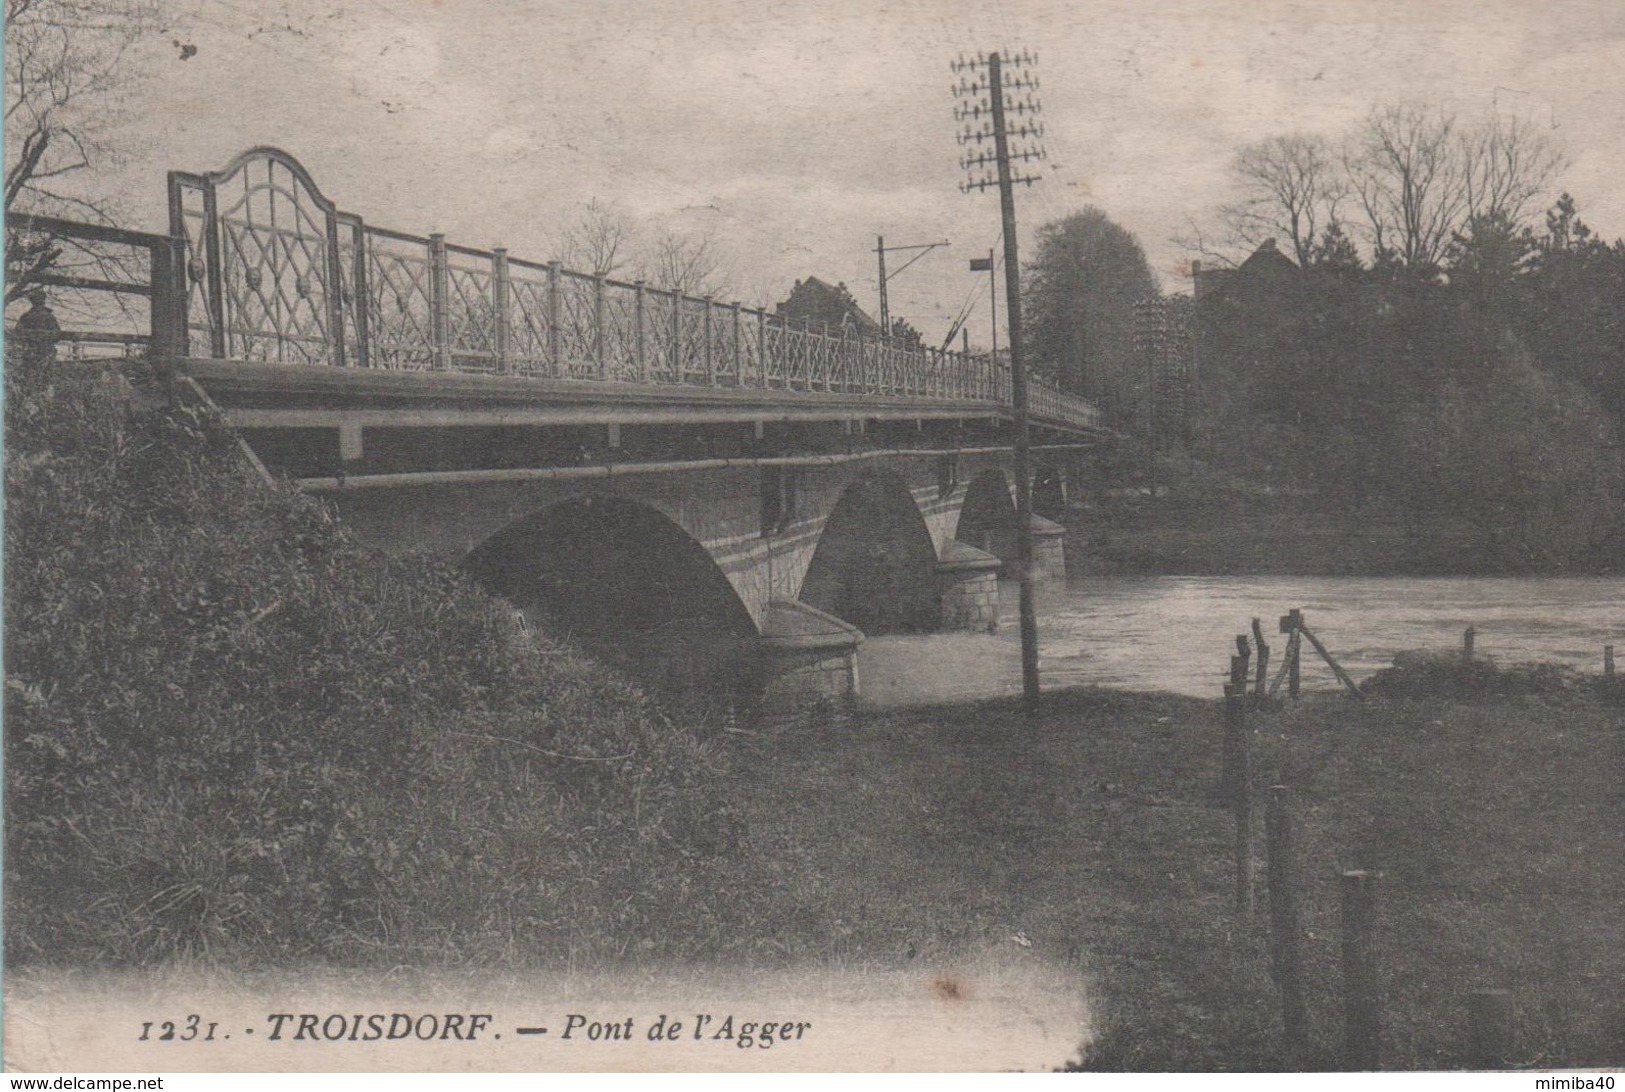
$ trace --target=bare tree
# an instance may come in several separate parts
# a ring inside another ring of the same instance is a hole
[[[581,206],[578,218],[560,232],[555,247],[558,260],[571,269],[599,276],[611,276],[627,266],[633,231],[628,217],[614,206],[594,198]]]
[[[1221,218],[1234,242],[1252,249],[1270,237],[1289,239],[1300,268],[1310,264],[1319,229],[1336,221],[1338,203],[1346,194],[1346,181],[1324,136],[1300,133],[1271,137],[1239,149],[1230,169],[1243,187],[1240,200],[1221,209]]]
[[[156,28],[161,13],[157,0],[6,0],[6,155],[5,207],[10,210],[19,204],[64,206],[99,216],[101,206],[58,190],[56,184],[62,177],[91,169],[113,154],[109,131],[117,121],[112,99],[133,77],[124,64],[127,51],[144,34]]]
[[[1350,184],[1364,212],[1372,245],[1379,262],[1392,261],[1414,272],[1425,275],[1437,269],[1455,233],[1465,221],[1468,210],[1466,170],[1460,152],[1456,118],[1414,103],[1374,108],[1345,158]]]
[[[128,51],[144,35],[160,27],[161,0],[6,0],[5,59],[5,211],[35,212],[113,224],[118,210],[109,196],[71,180],[114,163],[118,157],[117,131],[124,118],[119,96],[138,77],[126,63]],[[45,233],[8,229],[6,240],[6,303],[22,297],[54,273],[93,271],[105,278],[131,263],[131,256],[118,249],[67,245]]]
[[[1525,119],[1514,115],[1506,117],[1494,117],[1461,133],[1459,152],[1461,157],[1467,216],[1488,221],[1501,221],[1514,226],[1523,226],[1538,200],[1548,194],[1557,175],[1567,163],[1567,157],[1547,133]]]
[[[666,232],[657,239],[641,264],[641,277],[655,287],[697,297],[718,298],[731,290],[721,262],[709,238],[704,236]]]

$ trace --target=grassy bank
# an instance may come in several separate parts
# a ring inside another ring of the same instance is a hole
[[[259,480],[220,421],[195,406],[138,396],[119,377],[8,372],[5,551],[5,937],[8,964],[141,965],[193,959],[208,965],[529,963],[650,957],[688,958],[711,949],[718,918],[754,901],[759,879],[733,850],[739,821],[716,787],[726,756],[716,726],[672,720],[623,679],[562,647],[521,633],[511,612],[439,561],[380,557],[358,548],[320,503]]]
[[[1340,1032],[1337,881],[1341,870],[1359,866],[1384,871],[1378,938],[1384,977],[1385,1067],[1443,1069],[1462,1063],[1464,993],[1478,987],[1510,987],[1518,1010],[1511,1060],[1527,1066],[1592,1066],[1625,1062],[1625,946],[1625,849],[1617,836],[1625,758],[1625,708],[1561,688],[1540,696],[1502,696],[1490,703],[1439,696],[1353,703],[1329,697],[1255,719],[1260,782],[1276,775],[1293,788],[1313,1050],[1299,1062],[1285,1057],[1269,966],[1266,903],[1247,921],[1232,910],[1231,820],[1215,796],[1222,732],[1215,702],[1084,690],[1050,696],[1041,720],[1029,725],[1009,703],[925,710],[805,729],[761,740],[734,776],[756,852],[801,862],[783,899],[845,908],[834,929],[840,958],[933,966],[993,945],[1085,975],[1095,1036],[1082,1057],[1085,1068],[1141,1071],[1336,1068]]]

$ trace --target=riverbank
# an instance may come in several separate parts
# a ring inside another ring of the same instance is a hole
[[[1216,796],[1222,736],[1217,702],[1082,689],[1048,695],[1041,718],[1029,723],[1009,701],[921,709],[785,729],[748,741],[732,785],[745,813],[750,851],[788,866],[774,902],[812,907],[835,960],[918,967],[923,982],[952,969],[959,954],[995,947],[1083,976],[1090,1019],[1080,1064],[1099,1070],[1198,1071],[1339,1068],[1338,880],[1341,870],[1359,866],[1384,872],[1377,942],[1384,979],[1384,1068],[1441,1069],[1463,1064],[1465,994],[1479,987],[1511,987],[1518,1021],[1507,1060],[1528,1067],[1619,1065],[1625,1058],[1625,1007],[1616,986],[1625,974],[1625,854],[1616,835],[1625,763],[1625,708],[1564,687],[1485,702],[1441,696],[1357,703],[1336,696],[1276,709],[1253,720],[1260,784],[1278,778],[1292,787],[1312,1046],[1301,1060],[1286,1056],[1271,979],[1266,912],[1238,919],[1232,905],[1231,818]],[[798,929],[775,934],[788,953],[803,953],[812,936]]]
[[[1520,575],[1592,575],[1625,573],[1618,551],[1600,547],[1567,561],[1492,541],[1469,525],[1436,520],[1423,532],[1412,533],[1391,507],[1375,500],[1353,507],[1334,503],[1308,490],[1275,490],[1201,470],[1186,478],[1168,471],[1175,484],[1151,490],[1118,490],[1109,495],[1077,500],[1064,515],[1069,570],[1077,574],[1128,575],[1467,576]]]

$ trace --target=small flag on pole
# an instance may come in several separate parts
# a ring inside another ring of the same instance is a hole
[[[975,272],[984,271],[991,272],[993,268],[993,260],[990,256],[985,258],[972,258],[969,263],[970,267],[970,271]]]

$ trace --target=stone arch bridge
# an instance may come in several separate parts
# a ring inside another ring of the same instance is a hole
[[[150,277],[66,286],[149,296],[151,327],[132,338],[198,396],[218,406],[265,468],[329,499],[358,537],[390,551],[448,556],[527,613],[656,678],[734,678],[778,694],[856,691],[856,648],[865,633],[996,627],[996,575],[1015,566],[1010,377],[1000,361],[790,322],[769,313],[652,288],[372,226],[335,206],[290,154],[256,147],[212,174],[170,173],[168,233],[148,234],[21,217],[21,228],[143,255]],[[1030,385],[1038,511],[1058,509],[1087,472],[1088,452],[1108,437],[1093,405],[1041,384]],[[1060,527],[1036,516],[1035,577],[1064,576]]]

